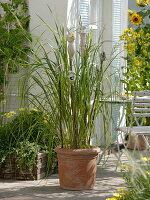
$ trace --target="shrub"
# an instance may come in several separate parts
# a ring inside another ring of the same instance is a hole
[[[0,163],[2,163],[8,155],[12,154],[16,154],[17,156],[18,165],[21,166],[24,164],[31,170],[33,166],[34,163],[35,165],[35,158],[38,153],[43,151],[48,153],[49,154],[48,159],[49,157],[48,164],[49,162],[48,169],[49,171],[55,163],[56,159],[53,149],[58,145],[58,141],[55,135],[50,122],[50,117],[47,113],[46,115],[42,112],[35,109],[29,108],[20,108],[18,112],[18,113],[11,111],[9,113],[5,113],[4,116],[7,118],[12,118],[12,121],[9,122],[1,127],[0,132]]]
[[[137,6],[140,7],[140,11],[137,12],[133,10],[128,11],[130,23],[130,27],[124,31],[123,35],[120,36],[120,39],[124,41],[124,47],[127,52],[127,57],[125,58],[127,61],[127,68],[126,66],[124,75],[125,79],[123,82],[126,84],[126,92],[130,91],[147,90],[150,88],[150,72],[149,74],[150,66],[150,25],[148,21],[150,16],[149,1],[150,0],[137,0]]]

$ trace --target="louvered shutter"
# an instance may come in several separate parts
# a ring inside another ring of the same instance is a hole
[[[82,25],[87,27],[88,28],[90,21],[90,11],[89,13],[90,5],[90,0],[79,0],[79,15],[81,16],[82,24]]]
[[[118,55],[114,60],[112,63],[112,70],[111,70],[113,75],[112,76],[112,89],[114,93],[115,91],[119,94],[123,94],[122,93],[123,88],[121,83],[122,75],[122,69],[123,61],[121,57],[124,56],[121,54],[122,48],[121,44],[119,44],[119,37],[122,33],[123,29],[125,29],[125,25],[124,23],[127,16],[127,6],[125,3],[126,0],[113,0],[112,24],[113,30],[112,28],[112,33],[113,47],[115,50],[114,56],[117,55]],[[121,122],[121,124],[125,123],[125,119],[123,119],[121,115],[123,114],[123,105],[119,104],[113,104],[112,107],[112,132],[113,140],[114,142],[117,138],[118,131],[117,133],[115,130],[115,128],[119,126]]]
[[[120,34],[121,36],[121,17],[122,19],[121,12],[121,4],[122,0],[113,0],[113,28],[112,32],[113,48],[115,48],[115,51],[114,56],[120,53],[121,51],[121,47],[122,46],[118,45],[119,39]],[[113,91],[117,91],[118,93],[122,92],[120,90],[121,66],[120,67],[121,63],[120,56],[119,54],[114,60],[112,64],[112,74],[113,72],[112,81]]]

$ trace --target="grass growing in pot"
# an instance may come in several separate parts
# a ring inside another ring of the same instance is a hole
[[[103,42],[101,42],[101,37],[99,37],[98,42],[94,43],[92,38],[93,32],[86,33],[85,27],[83,27],[81,23],[77,31],[80,36],[80,45],[75,50],[75,45],[76,36],[70,31],[66,32],[64,28],[56,24],[56,30],[52,29],[49,25],[43,22],[48,28],[53,37],[55,45],[48,44],[44,45],[40,42],[37,52],[33,51],[33,56],[29,65],[27,65],[28,71],[24,78],[25,82],[29,80],[30,85],[27,89],[25,84],[22,89],[28,96],[31,103],[45,112],[52,113],[52,121],[61,144],[61,147],[73,149],[82,148],[90,148],[90,142],[95,130],[95,120],[99,113],[104,111],[103,103],[109,96],[104,91],[105,87],[104,82],[105,79],[105,85],[109,78],[107,72],[109,66],[111,65],[113,58],[110,61],[106,60],[105,54],[101,52]],[[37,93],[32,91],[37,88]],[[50,49],[46,50],[49,45]],[[103,102],[99,101],[103,98]]]

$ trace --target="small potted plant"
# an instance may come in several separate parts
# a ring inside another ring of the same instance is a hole
[[[91,138],[94,137],[95,129],[95,119],[102,110],[104,99],[109,97],[104,92],[104,79],[107,80],[106,72],[112,61],[104,63],[105,59],[106,61],[105,53],[101,51],[102,45],[101,36],[96,44],[92,40],[93,33],[92,31],[86,32],[86,28],[80,23],[77,33],[80,38],[79,47],[75,47],[75,40],[76,38],[72,31],[68,31],[68,34],[64,28],[57,25],[55,31],[44,22],[47,26],[52,34],[55,42],[54,46],[48,45],[52,48],[48,52],[41,42],[39,46],[40,52],[40,57],[37,52],[33,51],[33,57],[32,59],[33,63],[30,63],[30,68],[24,79],[26,82],[26,77],[30,79],[30,83],[32,83],[29,88],[25,88],[29,99],[32,104],[36,105],[45,112],[49,112],[52,113],[52,120],[55,127],[55,132],[59,138],[60,142],[60,146],[55,149],[57,153],[60,184],[61,188],[73,190],[93,189],[95,183],[96,171],[96,158],[101,149],[91,146]],[[34,88],[38,87],[40,92],[35,94],[31,92],[32,85]],[[52,60],[49,54],[50,52],[53,56]]]

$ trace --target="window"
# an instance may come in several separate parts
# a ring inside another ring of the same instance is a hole
[[[123,47],[118,44],[119,42],[119,37],[126,28],[127,26],[127,14],[128,2],[125,0],[111,0],[113,1],[107,0],[79,0],[79,12],[84,26],[88,28],[92,27],[94,31],[95,35],[95,40],[99,34],[100,30],[101,32],[104,26],[104,35],[103,40],[110,40],[114,42],[108,44],[108,43],[104,45],[103,50],[107,53],[105,54],[109,57],[112,48],[115,48],[115,54],[119,54],[118,55],[115,59],[112,64],[111,72],[113,73],[112,80],[113,91],[116,91],[121,94],[123,91],[123,87],[121,83],[122,75],[122,70],[121,66],[125,65],[125,61],[121,58],[124,55],[119,53],[123,50]],[[112,107],[112,119],[113,117],[111,131],[112,132],[113,140],[117,140],[117,134],[118,133],[113,130],[119,125],[123,112],[123,107],[119,104],[114,104]],[[102,126],[102,122],[100,118],[96,126],[97,130],[98,134],[101,131],[99,127]],[[124,118],[121,125],[125,122]],[[101,138],[101,135],[97,137]]]
[[[95,42],[98,37],[98,35],[100,27],[100,11],[101,7],[100,4],[100,0],[79,0],[79,14],[81,18],[83,26],[86,26],[87,28],[87,32],[89,29],[93,29],[94,33],[94,41],[95,39]]]

